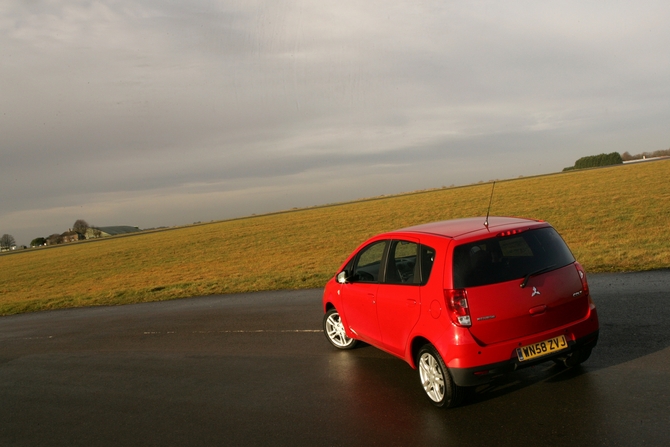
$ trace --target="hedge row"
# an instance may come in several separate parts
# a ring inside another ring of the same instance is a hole
[[[565,168],[564,171],[575,169],[580,169],[604,166],[614,165],[623,163],[622,156],[618,152],[614,152],[609,154],[598,154],[600,155],[582,157],[576,161],[574,166],[572,167]]]

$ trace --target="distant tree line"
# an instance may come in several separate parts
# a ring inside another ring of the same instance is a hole
[[[582,169],[595,167],[606,166],[614,165],[623,163],[623,159],[621,155],[617,152],[612,152],[614,153],[606,154],[603,153],[598,155],[582,157],[575,162],[574,166],[565,168],[563,171],[567,171],[577,169]]]
[[[30,244],[31,247],[49,246],[69,243],[89,239],[95,239],[110,235],[97,226],[89,225],[84,219],[78,219],[65,233],[55,233],[45,237],[38,237],[32,240]],[[137,227],[130,227],[123,226],[119,227],[105,227],[106,231],[110,231],[114,230],[113,235],[130,232],[126,228],[131,228],[135,231],[142,231]]]
[[[94,237],[94,238],[101,237],[102,231],[94,226],[90,226],[85,220],[79,219],[74,222],[73,227],[66,232],[61,234],[56,233],[46,237],[38,237],[32,240],[30,244],[31,247],[38,247],[48,245],[55,245],[84,239]],[[0,251],[6,251],[16,249],[16,243],[14,237],[8,234],[5,234],[0,237]],[[17,248],[27,248],[24,245]]]
[[[40,237],[33,239],[30,244],[31,247],[37,247],[47,245],[47,239],[43,237]]]
[[[77,219],[70,230],[61,234],[55,233],[45,238],[41,237],[31,240],[31,246],[33,247],[47,245],[55,245],[85,239],[87,231],[92,228],[84,219]]]
[[[639,154],[632,155],[628,152],[623,152],[622,157],[623,161],[627,161],[638,160],[646,158],[652,158],[659,157],[670,156],[670,148],[665,150],[659,150],[652,152],[643,152]]]
[[[574,166],[564,168],[563,171],[613,165],[620,164],[631,161],[650,158],[665,157],[670,157],[670,149],[660,150],[650,152],[644,152],[634,155],[633,155],[626,151],[621,156],[617,151],[609,154],[601,154],[593,156],[582,157],[576,161]]]

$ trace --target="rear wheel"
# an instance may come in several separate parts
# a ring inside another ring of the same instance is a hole
[[[340,315],[336,309],[330,309],[325,313],[323,320],[323,329],[326,336],[330,343],[337,348],[345,350],[347,349],[351,349],[356,346],[357,340],[351,338],[346,335]]]
[[[417,362],[421,383],[425,392],[433,404],[438,407],[452,408],[462,403],[466,393],[466,389],[458,386],[454,383],[449,371],[437,350],[432,345],[428,344],[420,348],[417,358]]]

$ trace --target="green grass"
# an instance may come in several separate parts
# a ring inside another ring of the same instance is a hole
[[[0,256],[0,315],[40,310],[97,305],[112,305],[235,292],[322,287],[349,253],[368,237],[377,233],[431,221],[485,215],[492,184],[436,190],[240,219],[37,250]],[[670,238],[667,234],[670,218],[670,189],[666,186],[670,173],[670,161],[652,162],[503,181],[496,184],[491,214],[528,217],[548,221],[560,232],[588,272],[645,270],[670,267]]]

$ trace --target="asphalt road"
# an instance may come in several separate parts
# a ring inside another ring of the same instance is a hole
[[[601,340],[585,366],[566,371],[548,363],[514,373],[486,387],[480,387],[466,406],[451,410],[434,409],[421,389],[417,373],[402,361],[367,345],[345,353],[332,348],[321,332],[320,290],[219,296],[127,306],[68,310],[0,317],[0,446],[108,446],[319,445],[365,446],[382,445],[517,445],[588,446],[669,445],[670,433],[670,270],[640,273],[590,275],[589,280],[601,321]]]

